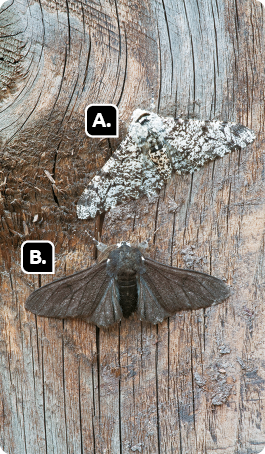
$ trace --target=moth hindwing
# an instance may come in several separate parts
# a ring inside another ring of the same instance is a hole
[[[94,177],[79,199],[77,206],[77,214],[80,219],[93,218],[98,214],[102,213],[119,204],[145,196],[151,197],[158,194],[158,192],[170,178],[174,170],[179,173],[194,172],[208,162],[224,155],[238,148],[244,148],[256,138],[253,131],[244,126],[229,122],[173,119],[172,117],[163,117],[154,113],[138,109],[134,111],[127,135],[113,155],[102,168],[99,174]]]
[[[204,308],[223,302],[229,295],[229,288],[222,280],[206,274],[190,270],[180,269],[162,264],[143,256],[143,251],[147,245],[143,243],[136,246],[123,242],[113,247],[106,248],[100,261],[87,269],[57,280],[42,287],[32,293],[27,300],[25,307],[36,315],[59,318],[80,318],[89,323],[93,323],[100,327],[106,327],[121,320],[122,316],[127,318],[136,311],[140,319],[156,324],[179,311]],[[98,247],[104,250],[102,243],[98,243]]]

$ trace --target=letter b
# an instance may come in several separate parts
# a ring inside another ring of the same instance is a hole
[[[41,263],[42,259],[41,258],[41,252],[38,250],[30,250],[30,264],[37,264]]]

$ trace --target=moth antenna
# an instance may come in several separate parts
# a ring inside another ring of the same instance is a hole
[[[87,234],[100,252],[102,252],[108,248],[108,246],[106,244],[102,243],[97,240],[86,230],[85,233],[87,233]]]

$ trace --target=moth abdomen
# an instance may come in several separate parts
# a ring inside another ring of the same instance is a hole
[[[137,310],[138,296],[137,282],[135,273],[135,277],[129,280],[123,276],[118,277],[117,280],[119,292],[119,302],[124,318],[129,318],[131,314]]]

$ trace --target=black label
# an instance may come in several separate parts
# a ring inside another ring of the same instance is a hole
[[[54,245],[49,241],[38,241],[30,240],[23,242],[21,250],[21,268],[24,273],[31,274],[54,274]]]
[[[118,123],[118,109],[115,105],[109,104],[91,104],[86,108],[85,113],[85,131],[88,136],[96,138],[99,137],[103,138],[106,137],[112,138],[113,137],[118,137],[119,132]]]

